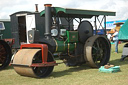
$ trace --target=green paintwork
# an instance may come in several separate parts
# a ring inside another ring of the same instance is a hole
[[[78,31],[67,31],[67,34],[68,42],[78,42]]]
[[[128,18],[126,21],[122,26],[119,31],[119,40],[128,40]]]
[[[0,34],[3,34],[2,39],[7,39],[12,38],[10,25],[10,20],[0,20],[0,22],[3,22],[5,27],[5,29],[4,30],[0,30]]]
[[[66,41],[55,40],[57,45],[56,46],[56,52],[67,52],[69,49],[69,51],[73,51],[74,50],[76,46],[75,47],[76,43],[68,43],[67,39]]]
[[[64,44],[65,46],[64,41],[62,41],[56,40],[57,44],[56,42],[57,46],[56,44],[56,52],[61,52],[65,51]]]
[[[66,8],[56,7],[52,7],[52,11],[53,15],[56,15],[57,14],[61,17],[66,17],[79,18],[90,18],[94,16],[104,15],[109,16],[115,16],[115,12],[109,11],[102,11],[92,10],[78,9],[74,9]],[[40,16],[44,16],[45,12],[45,10],[44,10],[40,12]]]

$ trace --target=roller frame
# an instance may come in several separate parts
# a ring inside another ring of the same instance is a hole
[[[59,65],[55,62],[57,61],[49,62],[47,62],[48,48],[49,47],[45,44],[25,44],[21,45],[20,49],[30,48],[34,49],[32,48],[41,48],[42,54],[42,63],[34,63],[30,65],[25,65],[21,64],[23,65],[19,64],[15,64],[11,63],[11,65],[19,66],[32,67],[41,67],[52,66]]]

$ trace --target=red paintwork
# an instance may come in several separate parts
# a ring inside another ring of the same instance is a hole
[[[29,66],[32,67],[39,67],[52,66],[57,65],[57,63],[55,61],[51,62],[47,62],[48,48],[49,47],[45,44],[24,44],[22,45],[21,45],[20,49],[29,48],[41,48],[42,52],[42,63],[34,63],[31,65]]]
[[[41,67],[54,66],[58,64],[54,61],[53,62],[49,62],[41,63],[34,63],[31,65],[29,66],[32,67]]]
[[[8,43],[10,47],[14,44],[15,40],[14,42],[14,39],[10,38],[12,39],[4,39],[5,42],[10,42]]]
[[[42,52],[42,61],[43,63],[47,62],[48,49],[48,46],[45,44],[25,44],[21,45],[20,49],[27,48],[41,48]]]

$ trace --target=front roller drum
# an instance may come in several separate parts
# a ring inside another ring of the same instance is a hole
[[[107,64],[110,58],[110,50],[111,48],[109,40],[104,36],[102,35],[97,35],[90,37],[86,42],[84,48],[84,57],[87,63],[87,65],[88,63],[90,67],[99,67],[104,65]]]
[[[42,63],[42,56],[41,49],[23,49],[19,51],[18,51],[15,56],[13,62],[13,66],[16,72],[21,75],[23,76],[36,77],[40,78],[47,77],[53,70],[54,66],[40,67],[29,67],[34,63]],[[48,53],[47,62],[49,62],[53,61],[53,58],[51,53],[49,51]]]

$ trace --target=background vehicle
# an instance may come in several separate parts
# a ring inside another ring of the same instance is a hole
[[[0,70],[1,70],[8,66],[10,62],[12,54],[11,53],[11,47],[13,43],[13,39],[11,37],[10,20],[1,20],[0,18]]]

